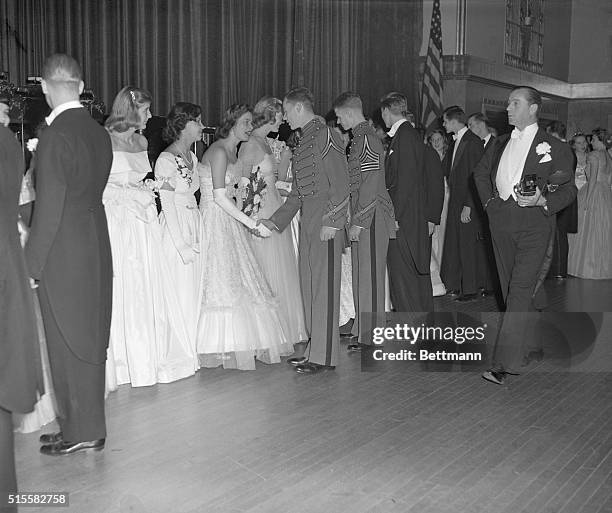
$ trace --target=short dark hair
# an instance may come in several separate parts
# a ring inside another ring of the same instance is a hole
[[[363,105],[362,100],[359,94],[351,91],[347,91],[340,94],[334,101],[332,105],[332,109],[341,108],[347,108],[358,109],[363,111]]]
[[[148,91],[132,86],[126,86],[120,90],[114,100],[110,114],[105,123],[105,127],[109,130],[117,132],[124,132],[131,128],[139,128],[141,121],[139,116],[138,109],[144,105],[152,103],[152,96]]]
[[[216,130],[215,135],[217,139],[223,139],[227,138],[231,130],[235,125],[238,119],[248,112],[252,112],[252,108],[247,104],[232,104],[224,113],[223,117],[219,126]]]
[[[284,100],[288,102],[293,104],[297,103],[301,103],[309,110],[314,112],[314,96],[308,88],[304,87],[296,87],[287,92],[284,97]]]
[[[390,92],[381,98],[380,102],[381,110],[387,109],[395,115],[407,116],[410,112],[408,109],[408,103],[407,98],[404,94],[397,92]]]
[[[202,112],[200,106],[192,103],[184,102],[177,102],[171,109],[171,110],[167,117],[166,124],[162,132],[162,137],[167,141],[171,143],[179,139],[182,131],[184,130],[189,121],[196,121]]]
[[[253,109],[253,130],[271,122],[275,122],[277,113],[282,113],[282,102],[278,98],[267,96],[265,96],[258,101]]]
[[[566,135],[566,128],[565,124],[557,120],[554,120],[547,124],[546,131],[551,134],[557,134],[560,138],[565,139]]]
[[[535,104],[538,106],[537,113],[539,115],[542,103],[542,97],[540,92],[534,88],[530,86],[517,86],[510,92],[514,92],[518,90],[522,90],[525,91],[525,98],[529,105]]]
[[[454,105],[447,108],[443,111],[443,118],[450,120],[456,120],[461,123],[466,124],[466,119],[465,112],[460,106]]]
[[[480,112],[476,112],[471,114],[467,117],[468,120],[474,118],[474,120],[485,123],[488,127],[489,123],[488,120],[485,115]]]

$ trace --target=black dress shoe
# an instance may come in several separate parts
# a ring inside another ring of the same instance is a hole
[[[479,295],[482,297],[486,297],[495,295],[493,290],[487,290],[483,288],[482,288],[480,289],[479,290]]]
[[[296,372],[303,374],[314,374],[319,372],[323,370],[331,370],[335,369],[335,366],[328,366],[317,364],[310,362],[304,364],[296,366]]]
[[[351,333],[354,322],[354,318],[350,318],[345,324],[339,327],[341,337],[342,336],[351,336]]]
[[[309,359],[305,356],[301,356],[299,357],[292,357],[287,359],[287,363],[295,366],[307,363]]]
[[[471,293],[473,294],[464,294],[460,296],[455,298],[454,300],[458,302],[468,302],[475,301],[478,297],[476,293]]]
[[[458,296],[460,295],[460,291],[455,289],[451,290],[450,289],[447,293],[447,295],[454,297],[454,296]]]
[[[53,444],[45,445],[41,446],[40,451],[42,454],[56,456],[66,455],[75,453],[79,451],[91,449],[98,451],[103,449],[105,445],[105,438],[91,441],[86,441],[73,443],[61,441]]]
[[[486,380],[499,385],[503,385],[505,381],[506,373],[502,371],[489,370],[482,373],[482,378]]]
[[[60,431],[61,432],[42,434],[39,438],[39,442],[43,444],[52,444],[63,441],[63,433]]]
[[[361,344],[357,341],[360,339],[356,336],[351,339],[351,343],[347,346],[347,351],[352,352],[361,352],[362,348],[362,344]]]

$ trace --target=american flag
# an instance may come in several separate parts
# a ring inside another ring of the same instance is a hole
[[[421,96],[421,122],[423,127],[428,128],[437,118],[441,116],[443,111],[442,96],[442,78],[443,68],[440,0],[434,0],[431,22],[430,33],[427,55],[425,65]]]

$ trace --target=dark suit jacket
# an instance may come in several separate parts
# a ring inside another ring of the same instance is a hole
[[[62,340],[79,359],[96,364],[104,363],[109,339],[112,292],[112,261],[106,217],[102,201],[102,194],[108,178],[112,161],[111,141],[106,130],[93,120],[84,108],[65,110],[42,133],[38,147],[36,176],[37,194],[30,238],[26,247],[26,258],[31,276],[40,280],[41,302],[46,301],[62,334]]]
[[[442,163],[437,152],[431,147],[426,145],[424,151],[425,173],[426,190],[427,194],[426,201],[426,217],[428,221],[438,225],[440,224],[441,216],[444,200],[444,176]]]
[[[424,164],[424,151],[425,147],[419,134],[408,122],[404,122],[398,129],[391,141],[385,165],[386,169],[386,183],[395,211],[395,215],[399,225],[398,240],[404,239],[408,246],[416,267],[420,274],[428,274],[429,270],[431,253],[425,205],[427,197]]]
[[[27,413],[32,410],[37,399],[37,391],[43,392],[43,384],[40,363],[40,350],[33,306],[33,296],[28,280],[24,258],[17,227],[18,215],[18,202],[24,170],[24,165],[21,148],[10,131],[4,127],[0,127],[0,407],[15,412]]]
[[[546,216],[554,215],[572,202],[578,193],[574,181],[573,153],[568,145],[549,135],[542,128],[538,130],[528,153],[521,177],[527,174],[536,174],[538,187],[543,191],[548,182],[560,184],[547,193],[547,209],[540,208],[544,222]],[[495,182],[500,160],[504,150],[510,138],[510,134],[505,134],[495,139],[494,144],[490,146],[474,171],[474,178],[481,202],[485,205],[488,213],[490,206],[500,201]],[[541,162],[545,157],[537,153],[537,147],[543,143],[549,143],[551,161]]]

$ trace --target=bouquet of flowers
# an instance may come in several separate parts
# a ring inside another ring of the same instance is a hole
[[[242,206],[242,211],[249,217],[257,218],[257,214],[261,206],[262,201],[267,185],[262,175],[259,166],[257,169],[251,172],[248,183],[245,189],[244,200]]]

